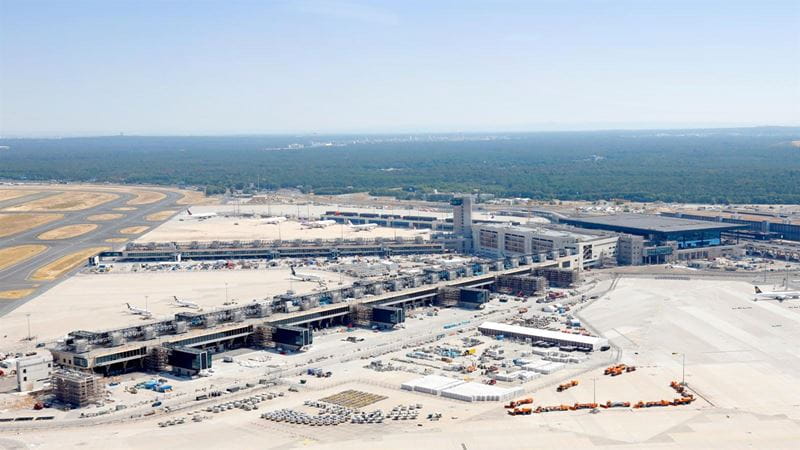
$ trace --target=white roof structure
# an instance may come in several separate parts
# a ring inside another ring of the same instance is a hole
[[[550,362],[550,363],[533,368],[533,371],[544,374],[550,374],[564,368],[565,364],[560,362]]]
[[[441,396],[469,402],[476,401],[506,401],[521,395],[525,392],[522,387],[503,388],[480,383],[468,382],[443,390]]]
[[[482,332],[488,331],[494,334],[506,334],[527,337],[534,339],[542,339],[572,343],[576,345],[590,346],[594,349],[598,349],[604,345],[608,345],[608,340],[604,338],[559,332],[550,330],[513,325],[494,322],[485,322],[477,328]]]
[[[407,390],[427,393],[435,395],[439,395],[445,389],[464,383],[464,381],[448,377],[436,375],[428,375],[423,377],[414,379],[401,384],[401,388]]]

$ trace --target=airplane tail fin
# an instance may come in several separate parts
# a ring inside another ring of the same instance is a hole
[[[353,225],[351,221],[349,220],[348,219],[346,223],[348,226],[352,226]]]
[[[292,275],[296,276],[295,270],[293,265],[290,266],[290,267]]]
[[[179,302],[178,298],[176,297],[178,296],[173,296],[174,300],[177,302]]]
[[[193,215],[190,210],[191,209],[187,209],[187,212],[189,216],[192,216]]]
[[[758,286],[755,286],[755,293],[757,294],[761,294],[762,292]]]
[[[127,308],[130,309],[131,309],[131,307],[129,303],[126,303]]]

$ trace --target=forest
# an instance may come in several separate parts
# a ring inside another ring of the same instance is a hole
[[[507,197],[572,200],[623,199],[638,201],[725,203],[800,203],[800,127],[761,127],[732,129],[456,134],[417,135],[245,136],[126,136],[38,139],[0,139],[0,180],[69,181],[198,186],[216,194],[231,189],[297,188],[309,193],[328,194],[368,191],[376,195],[388,195],[404,198],[423,198],[437,192],[478,192]]]

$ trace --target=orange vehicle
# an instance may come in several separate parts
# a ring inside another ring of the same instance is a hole
[[[630,407],[631,406],[630,402],[614,402],[608,401],[604,404],[600,404],[601,407],[606,408],[626,407]]]
[[[515,408],[518,406],[526,404],[532,404],[533,402],[533,398],[528,397],[530,398],[525,398],[520,400],[512,401],[510,401],[508,405],[505,405],[505,408]]]
[[[534,411],[530,408],[516,408],[514,409],[509,411],[508,414],[513,416],[520,415],[529,415]]]
[[[573,407],[572,409],[574,410],[589,409],[593,409],[598,407],[597,403],[576,403]]]
[[[570,382],[559,385],[557,389],[557,392],[561,392],[578,385],[580,383],[576,380],[571,380]]]

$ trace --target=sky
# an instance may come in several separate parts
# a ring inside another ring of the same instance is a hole
[[[0,0],[0,136],[59,136],[124,134],[181,135],[194,134],[463,132],[775,125],[800,125],[800,1],[632,0],[499,0],[307,1]]]

